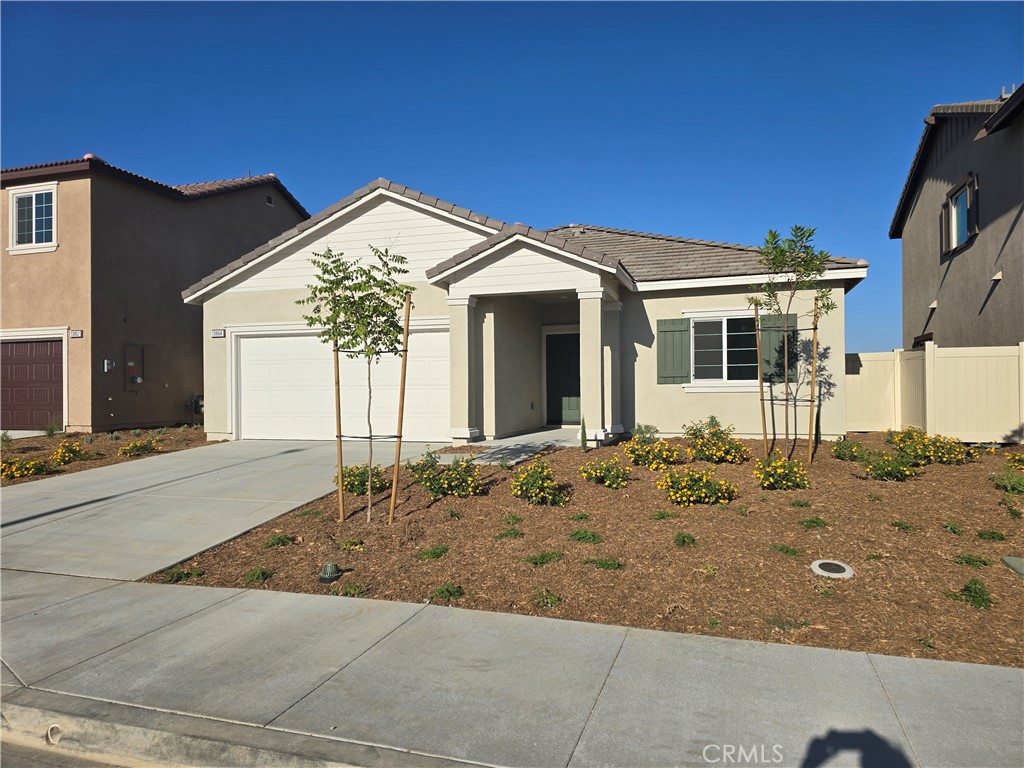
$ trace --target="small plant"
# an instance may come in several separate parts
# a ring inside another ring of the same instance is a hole
[[[569,537],[571,540],[583,543],[596,544],[601,543],[603,540],[601,536],[596,532],[588,529],[576,529],[570,533]]]
[[[203,576],[205,572],[199,569],[191,570],[184,569],[178,566],[174,566],[168,570],[165,574],[164,582],[172,584]]]
[[[132,441],[118,449],[118,456],[131,457],[150,454],[158,451],[159,449],[155,438],[149,438],[144,440]]]
[[[964,565],[978,569],[991,566],[991,561],[984,557],[974,555],[967,553],[961,553],[953,560],[957,564]]]
[[[0,447],[3,450],[10,450],[13,446],[14,441],[12,437],[7,430],[3,430],[5,431],[0,432]]]
[[[588,450],[588,441],[586,429],[585,419],[581,418],[580,440],[581,444],[581,449],[585,454]]]
[[[690,443],[687,453],[690,459],[710,462],[740,464],[750,459],[750,452],[742,442],[732,436],[734,429],[731,425],[727,427],[721,424],[714,415],[703,421],[698,420],[684,426],[683,430]]]
[[[63,423],[51,418],[41,428],[47,438],[52,438],[58,433],[63,431]]]
[[[367,588],[362,584],[355,582],[348,582],[341,586],[338,594],[345,597],[362,597],[368,592]]]
[[[809,487],[809,483],[806,470],[802,462],[795,459],[790,460],[778,453],[774,453],[766,459],[755,461],[755,468],[754,475],[763,490],[789,490],[800,489]]]
[[[1006,537],[1003,533],[991,530],[983,530],[976,532],[979,539],[990,541],[1005,541]]]
[[[367,463],[344,467],[341,487],[343,491],[359,496],[366,495],[368,482],[372,482],[372,492],[375,495],[391,487],[391,480],[386,475],[380,465],[374,465],[371,474]],[[337,473],[333,480],[337,485]],[[367,480],[372,473],[372,481]]]
[[[340,544],[340,549],[344,551],[362,551],[365,545],[363,540],[354,537],[350,537],[343,540]]]
[[[547,551],[543,551],[534,555],[528,556],[522,560],[536,567],[540,567],[552,562],[560,561],[563,556],[563,552]]]
[[[795,508],[809,508],[812,506],[811,502],[804,500],[794,500],[789,505]]]
[[[832,453],[835,458],[841,461],[859,461],[862,457],[864,453],[864,449],[861,443],[840,438],[832,448]]]
[[[911,531],[916,530],[915,526],[906,521],[901,519],[898,519],[891,522],[890,526],[900,531],[907,532]]]
[[[139,437],[142,435],[142,431],[139,429],[133,429],[128,433],[133,437]]]
[[[1003,469],[1002,473],[998,475],[994,474],[990,476],[997,488],[1015,496],[1019,496],[1024,495],[1024,471],[1016,470],[1008,464]]]
[[[506,460],[499,461],[499,466],[502,470],[506,471],[510,471],[512,468],[512,463]]]
[[[746,505],[737,505],[734,510],[742,517],[748,517],[749,511]]]
[[[162,436],[166,434],[168,430],[166,426],[162,426],[164,427],[160,427],[155,430],[155,435],[160,436]]]
[[[421,550],[417,556],[420,561],[434,560],[439,559],[447,553],[449,548],[447,545],[438,545]]]
[[[772,545],[771,549],[787,556],[799,556],[803,554],[802,550],[784,545]]]
[[[662,439],[647,441],[642,441],[635,436],[623,446],[623,450],[632,463],[637,466],[644,466],[654,471],[660,471],[677,462],[680,454],[679,448]]]
[[[817,528],[824,528],[828,525],[826,521],[820,517],[813,517],[798,521],[798,524],[802,526],[805,530],[809,530]]]
[[[121,437],[120,433],[116,431],[113,431],[108,434],[109,440],[114,441],[120,441]]]
[[[869,493],[867,497],[869,502],[878,502],[882,501],[882,497],[878,495],[873,493]]]
[[[511,527],[519,524],[523,522],[523,518],[517,515],[513,514],[509,514],[504,517],[502,522],[507,526]]]
[[[706,575],[715,575],[717,572],[717,567],[709,563],[705,563],[695,568],[695,571],[699,572]]]
[[[449,583],[444,583],[429,593],[429,598],[433,600],[449,601],[461,598],[465,595],[462,587]]]
[[[664,510],[660,510],[652,515],[651,515],[649,519],[654,520],[659,520],[674,519],[680,517],[678,512]]]
[[[630,439],[636,441],[640,444],[653,444],[657,438],[658,430],[656,426],[648,424],[638,424],[633,428]]]
[[[621,570],[624,566],[621,562],[613,558],[592,558],[583,560],[583,564],[589,565],[593,565],[602,570]]]
[[[555,481],[554,472],[548,463],[540,459],[535,459],[531,464],[515,474],[510,482],[510,487],[512,495],[517,498],[522,498],[532,505],[565,506],[569,501],[569,495],[561,490]]]
[[[253,569],[246,574],[244,578],[244,584],[261,584],[267,582],[275,573],[271,570],[262,566]]]
[[[548,589],[544,588],[536,591],[534,595],[534,603],[541,608],[549,608],[554,607],[562,602],[561,597]]]
[[[625,488],[629,479],[630,471],[628,467],[622,466],[617,455],[608,460],[597,460],[590,462],[579,468],[578,472],[585,479],[613,490]]]
[[[457,510],[452,508],[448,508],[447,512],[450,518],[456,520],[461,519],[461,513]]]
[[[525,535],[521,530],[509,527],[495,535],[497,539],[517,539],[521,538]]]
[[[886,555],[881,553],[872,553],[867,555],[865,559],[869,561],[882,560],[886,558]]]
[[[690,506],[698,504],[716,504],[730,501],[738,496],[738,486],[723,480],[715,481],[713,467],[705,470],[694,469],[672,470],[665,473],[656,483],[656,487],[666,492],[670,501],[681,506]]]
[[[293,544],[295,540],[295,537],[284,533],[278,533],[271,536],[263,545],[264,549],[286,546]]]
[[[83,452],[79,443],[65,439],[61,441],[57,448],[49,458],[49,462],[54,466],[63,466],[83,457]]]
[[[960,536],[964,533],[964,529],[960,526],[953,522],[948,522],[943,525],[943,530],[951,534]]]
[[[464,498],[482,494],[482,486],[479,480],[479,467],[475,465],[472,457],[457,458],[449,465],[440,464],[434,452],[428,452],[419,462],[406,465],[422,486],[431,496],[431,500],[436,500],[449,496]]]
[[[570,515],[567,519],[571,521],[586,521],[590,519],[589,515],[585,513],[577,513]]]
[[[808,621],[795,621],[786,619],[777,614],[764,618],[764,621],[771,626],[781,631],[786,631],[794,629],[799,629],[810,625]]]
[[[85,444],[89,445],[93,443],[95,438],[93,434],[86,434],[81,438],[81,442]]]
[[[960,591],[955,593],[951,592],[947,594],[955,600],[965,603],[979,609],[985,610],[989,609],[994,602],[985,584],[976,578],[968,581]]]
[[[880,481],[903,482],[917,474],[917,470],[911,465],[903,454],[892,455],[884,452],[870,452],[865,456],[864,463],[865,471],[870,478]]]
[[[919,644],[923,647],[927,649],[934,649],[935,645],[933,639],[929,634],[918,639]]]
[[[1010,516],[1015,519],[1022,519],[1022,511],[1017,505],[1017,498],[1014,494],[1008,493],[1003,493],[1000,503],[1007,511]]]
[[[829,583],[821,582],[815,582],[815,590],[820,596],[827,597],[833,596],[834,592],[831,588]]]
[[[17,479],[17,478],[47,474],[53,471],[48,461],[35,459],[26,460],[22,459],[18,459],[10,462],[6,461],[0,461],[0,476],[4,479]]]
[[[708,628],[716,628],[721,626],[722,622],[716,618],[713,618],[708,621]]]
[[[691,546],[695,546],[697,542],[694,536],[688,532],[677,532],[674,537],[674,545],[680,548]]]
[[[298,511],[294,515],[295,518],[312,517],[321,517],[323,513],[322,511],[314,508],[309,508]]]

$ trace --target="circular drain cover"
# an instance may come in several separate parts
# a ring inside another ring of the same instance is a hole
[[[851,578],[854,574],[853,569],[848,565],[839,561],[827,560],[816,560],[811,565],[811,569],[815,574],[829,578],[838,579],[846,579]]]

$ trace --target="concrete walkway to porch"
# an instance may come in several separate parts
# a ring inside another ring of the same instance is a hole
[[[525,461],[538,454],[559,447],[580,445],[579,427],[552,427],[534,432],[504,438],[482,441],[488,448],[474,453],[474,459],[477,464],[499,465],[505,463],[512,465]],[[438,457],[442,463],[450,463],[469,454],[446,454]]]

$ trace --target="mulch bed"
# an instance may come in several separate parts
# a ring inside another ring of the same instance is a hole
[[[205,572],[185,583],[243,588],[245,574],[261,565],[275,574],[259,588],[330,595],[349,585],[360,585],[368,598],[421,602],[442,583],[461,585],[466,595],[449,603],[459,607],[718,636],[928,658],[1024,667],[1024,580],[999,561],[1003,555],[1024,555],[1023,523],[1010,515],[988,475],[1003,470],[1003,451],[963,466],[930,466],[905,484],[869,480],[859,465],[837,461],[824,444],[810,469],[811,489],[796,491],[762,491],[753,479],[753,463],[717,466],[717,476],[739,484],[740,496],[726,507],[674,508],[654,482],[660,474],[634,467],[628,488],[615,491],[585,481],[576,473],[582,463],[622,453],[621,447],[556,449],[547,456],[560,482],[571,485],[572,501],[564,508],[532,507],[509,494],[510,470],[482,467],[485,496],[433,502],[404,468],[400,471],[398,516],[393,527],[386,526],[387,493],[375,500],[373,522],[365,522],[365,500],[346,495],[347,520],[338,527],[336,494],[326,496],[183,563],[182,568]],[[984,581],[996,602],[989,611],[975,608],[949,597],[974,577]],[[847,582],[814,576],[808,566],[817,558],[835,558],[852,565],[857,575]],[[325,561],[339,562],[344,575],[335,585],[322,585],[317,577]],[[507,515],[520,516],[521,539],[497,539]],[[537,568],[522,559],[542,551],[564,552],[562,559]],[[993,564],[981,570],[953,563],[964,552],[985,557]],[[597,531],[603,543],[586,545],[568,539],[578,527]],[[536,592],[545,589],[561,597],[560,604],[544,609],[535,603]],[[612,557],[625,565],[621,570],[601,570],[583,560]],[[438,544],[450,547],[441,559],[420,561],[417,553]],[[290,546],[263,548],[275,532],[297,537]],[[696,537],[696,546],[676,547],[673,537],[682,530]],[[829,527],[805,530],[797,521],[818,515]],[[997,530],[1008,536],[1005,542],[981,540],[978,530]],[[881,434],[858,437],[870,448],[885,448]],[[342,551],[343,540],[363,540],[360,551]],[[651,520],[659,510],[679,512],[678,519]],[[792,557],[772,549],[777,544],[802,550]],[[943,530],[948,521],[963,528],[962,536]],[[761,454],[760,441],[747,441],[754,457]],[[912,531],[891,526],[896,519],[911,524]],[[584,513],[591,519],[573,522],[569,516]],[[153,574],[147,581],[162,581],[165,574]]]
[[[160,452],[155,455],[183,450],[210,444],[201,426],[196,428],[187,425],[180,427],[169,427],[162,430],[157,429],[130,430],[111,433],[59,433],[51,437],[41,436],[14,439],[10,449],[2,450],[2,457],[6,462],[18,459],[31,460],[44,460],[51,456],[63,440],[78,443],[85,453],[83,457],[63,466],[54,467],[50,473],[11,479],[0,479],[1,486],[8,486],[118,463],[146,458],[146,455],[130,457],[118,456],[118,450],[130,442],[155,438]]]

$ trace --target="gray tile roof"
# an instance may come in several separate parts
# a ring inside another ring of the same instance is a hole
[[[378,179],[359,189],[305,221],[279,235],[272,240],[224,266],[183,291],[181,296],[185,299],[245,266],[367,196],[378,189],[382,189],[458,217],[495,230],[501,230],[509,226],[504,222],[422,193],[383,178]]]

